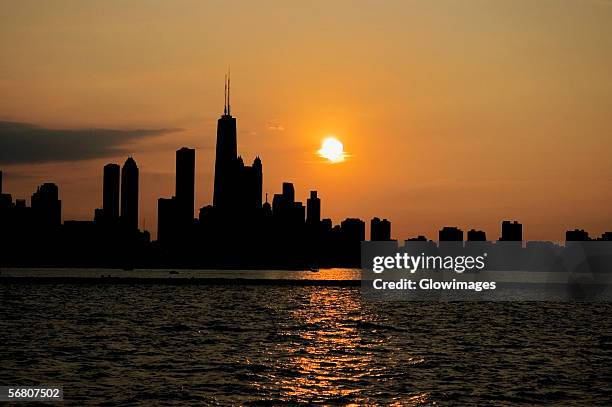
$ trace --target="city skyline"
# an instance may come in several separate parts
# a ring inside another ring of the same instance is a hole
[[[441,251],[461,249],[468,251],[499,250],[509,247],[529,255],[543,246],[553,251],[561,248],[553,242],[528,242],[524,245],[523,224],[516,220],[501,222],[501,234],[496,240],[482,230],[471,228],[466,235],[460,227],[444,226],[438,232],[438,244],[422,235],[393,239],[391,220],[374,217],[370,220],[369,240],[366,231],[366,221],[350,215],[335,224],[331,218],[322,218],[322,202],[317,190],[312,190],[305,204],[296,198],[294,183],[283,181],[280,193],[274,193],[271,201],[267,192],[262,202],[264,173],[262,160],[256,155],[252,165],[246,165],[240,151],[236,117],[231,115],[230,80],[229,72],[225,78],[223,111],[217,122],[213,201],[199,208],[198,216],[194,218],[196,149],[180,147],[175,154],[175,193],[170,197],[157,197],[157,236],[153,242],[149,230],[138,225],[140,203],[140,169],[133,156],[128,156],[123,165],[108,162],[103,168],[103,194],[100,207],[93,210],[93,221],[68,220],[62,223],[62,202],[58,186],[53,183],[44,183],[32,194],[30,208],[23,199],[13,200],[12,195],[3,192],[3,174],[0,170],[0,225],[5,231],[0,241],[8,254],[2,259],[5,264],[16,266],[120,267],[126,270],[145,267],[212,268],[267,268],[294,269],[309,268],[316,271],[321,267],[358,267],[362,261],[362,242],[386,242],[388,248],[402,246],[406,250],[415,245]],[[606,231],[598,238],[592,238],[583,228],[565,231],[565,241],[612,241],[612,231]],[[330,151],[329,161],[334,162],[345,153],[341,150]]]
[[[37,186],[53,180],[61,189],[64,219],[91,219],[91,208],[99,206],[102,188],[100,170],[107,162],[122,162],[131,154],[140,165],[140,206],[138,225],[156,231],[157,198],[174,194],[175,151],[184,145],[196,149],[196,208],[213,200],[215,126],[223,92],[219,85],[228,64],[232,66],[233,113],[240,118],[239,133],[248,165],[257,154],[267,166],[262,193],[272,195],[283,181],[295,182],[297,199],[304,202],[315,188],[324,200],[324,211],[337,224],[347,212],[366,220],[378,215],[392,220],[395,236],[434,235],[445,225],[484,230],[494,237],[503,218],[522,220],[526,239],[550,241],[579,226],[598,236],[612,225],[610,210],[612,162],[610,158],[612,123],[608,112],[612,99],[609,82],[612,10],[607,2],[563,3],[468,2],[464,4],[390,1],[382,8],[366,2],[333,4],[320,8],[315,5],[235,2],[232,6],[232,24],[223,24],[214,16],[225,15],[227,6],[186,1],[185,7],[147,3],[134,8],[115,3],[100,5],[66,1],[66,8],[26,1],[7,7],[0,48],[5,57],[0,68],[0,166],[5,172],[5,188],[19,198],[28,198]],[[322,139],[332,134],[342,141],[349,158],[333,165],[317,156]]]
[[[369,222],[349,216],[334,226],[333,219],[321,217],[321,200],[316,190],[311,190],[305,204],[296,200],[294,183],[283,181],[281,193],[275,194],[270,202],[266,191],[263,204],[263,172],[261,159],[256,155],[252,166],[246,166],[238,148],[237,119],[231,115],[230,78],[229,73],[225,75],[223,112],[217,123],[217,128],[213,200],[198,209],[199,216],[194,216],[196,148],[182,147],[176,150],[175,171],[175,194],[169,198],[157,197],[157,231],[152,231],[138,225],[138,213],[141,204],[139,194],[139,168],[133,157],[129,155],[123,164],[107,163],[103,168],[103,178],[101,207],[93,210],[92,225],[119,225],[127,230],[136,230],[164,245],[186,243],[185,239],[192,239],[194,232],[189,230],[195,226],[215,229],[215,224],[227,226],[227,221],[241,223],[253,216],[262,217],[281,216],[283,222],[294,223],[296,217],[305,228],[317,228],[321,226],[340,231],[346,227],[350,235],[359,237],[359,241],[436,241],[421,234],[396,238],[392,235],[391,221],[374,216]],[[468,231],[456,226],[442,226],[437,233],[437,241],[484,242],[524,241],[523,224],[518,221],[502,220],[500,235],[497,239],[487,238],[487,232],[471,227]],[[47,182],[37,187],[30,200],[35,222],[47,227],[62,225],[62,203],[57,185],[51,182]],[[612,240],[612,232],[604,231],[600,237],[595,237],[583,228],[577,228],[565,230],[565,241]],[[11,194],[3,191],[3,171],[0,169],[0,185],[1,209],[8,210],[11,206],[19,210],[27,209],[26,199],[13,198]],[[68,220],[69,225],[87,224],[81,220]],[[248,230],[238,229],[237,236],[248,235]],[[548,239],[549,242],[561,242],[561,239]],[[366,239],[366,223],[370,238]]]
[[[333,226],[342,227],[356,221],[362,223],[348,233],[355,236],[361,236],[360,240],[398,241],[431,240],[436,241],[436,236],[427,236],[418,232],[409,236],[393,236],[390,220],[373,216],[369,221],[349,215],[341,221],[321,217],[321,201],[317,190],[311,190],[305,204],[296,199],[294,183],[283,180],[281,193],[272,193],[273,199],[269,200],[267,191],[264,202],[262,161],[257,154],[251,166],[246,166],[238,147],[237,118],[231,115],[230,76],[229,72],[225,74],[223,112],[217,123],[212,200],[199,207],[195,204],[196,174],[196,148],[182,147],[176,150],[174,192],[171,197],[158,197],[155,229],[146,228],[146,221],[140,224],[138,215],[142,204],[140,196],[139,166],[130,154],[123,164],[108,163],[103,166],[101,206],[93,209],[92,216],[84,221],[105,224],[120,224],[128,230],[138,230],[147,235],[146,239],[154,240],[166,245],[173,241],[184,242],[185,237],[193,235],[188,230],[196,222],[200,227],[204,227],[204,219],[218,216],[222,223],[245,213],[256,216],[253,211],[278,215],[286,211],[287,221],[297,216],[306,227],[316,227],[323,223],[331,231]],[[437,241],[524,241],[523,224],[517,221],[501,220],[500,238],[487,238],[487,231],[468,225],[464,227],[443,225],[437,232]],[[34,212],[45,212],[35,221],[52,225],[83,223],[82,219],[63,219],[59,187],[53,182],[45,182],[37,187],[30,199],[30,206]],[[564,232],[565,241],[580,240],[610,240],[612,231],[604,230],[599,238],[577,226]],[[3,171],[0,169],[0,193],[4,210],[9,205],[19,208],[26,208],[27,201],[3,192]],[[295,203],[297,211],[294,215],[287,213],[295,208],[282,208]],[[540,241],[561,242],[561,239],[546,239]],[[246,231],[240,229],[238,235]]]

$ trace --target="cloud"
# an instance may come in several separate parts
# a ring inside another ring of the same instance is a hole
[[[270,123],[272,124],[268,124],[267,129],[271,131],[277,131],[281,132],[285,130],[284,126],[280,124]]]
[[[48,162],[75,161],[107,157],[117,155],[126,154],[131,151],[125,147],[130,143],[144,138],[157,136],[181,130],[179,129],[103,129],[99,128],[85,129],[57,129],[47,128],[27,123],[0,121],[0,164],[44,163]]]

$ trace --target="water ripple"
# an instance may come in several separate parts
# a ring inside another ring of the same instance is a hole
[[[66,403],[77,405],[172,405],[193,404],[216,405],[273,405],[285,403],[424,405],[612,405],[612,306],[608,304],[496,303],[373,303],[365,302],[356,288],[269,286],[125,286],[17,285],[2,287],[0,315],[0,383],[18,385],[63,384]]]

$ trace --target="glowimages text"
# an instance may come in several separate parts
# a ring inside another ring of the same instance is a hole
[[[372,287],[376,290],[468,290],[473,291],[496,290],[496,282],[490,281],[461,281],[454,278],[450,280],[442,275],[448,276],[448,272],[455,273],[462,275],[466,272],[477,272],[486,268],[486,252],[479,256],[456,256],[426,255],[422,253],[416,256],[405,253],[397,253],[392,256],[375,256],[372,260],[372,273],[379,274],[386,272],[392,273],[393,277],[389,280],[377,278],[372,281]],[[418,272],[428,275],[419,279],[397,278],[400,274],[406,272],[412,274]]]

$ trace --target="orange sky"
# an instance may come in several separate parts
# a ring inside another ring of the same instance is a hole
[[[257,153],[263,160],[265,192],[279,192],[282,180],[295,182],[297,198],[305,200],[310,189],[319,189],[323,215],[337,221],[347,217],[387,217],[392,221],[394,237],[402,239],[419,234],[437,239],[437,230],[444,225],[484,229],[492,240],[498,237],[501,219],[516,219],[524,223],[525,239],[563,239],[566,228],[584,227],[594,236],[612,228],[611,200],[612,196],[612,79],[612,1],[385,1],[243,2],[183,1],[113,1],[1,2],[0,51],[0,120],[35,124],[46,128],[181,129],[163,135],[132,139],[118,146],[133,155],[141,170],[141,223],[156,232],[156,199],[174,194],[174,151],[183,146],[197,147],[196,208],[211,203],[216,120],[223,109],[223,74],[231,64],[233,114],[237,117],[239,150],[249,164]],[[55,181],[60,187],[64,219],[90,219],[101,204],[102,166],[108,162],[124,162],[126,154],[57,162],[3,164],[5,190],[18,198],[29,198],[38,183]],[[327,164],[315,154],[323,137],[335,133],[351,156],[342,164]]]

